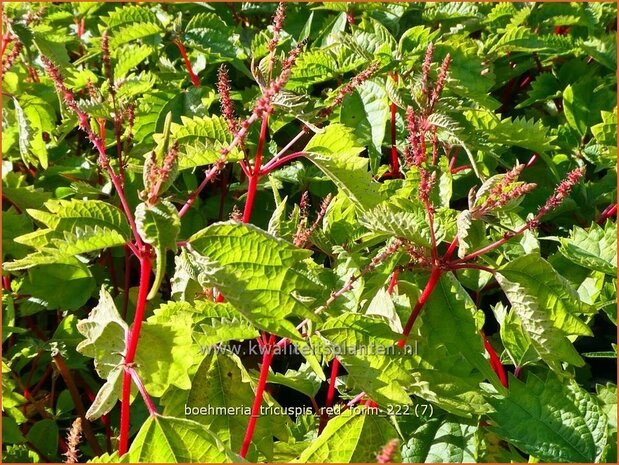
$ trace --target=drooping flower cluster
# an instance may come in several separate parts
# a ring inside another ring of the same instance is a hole
[[[553,194],[549,197],[545,203],[538,211],[537,216],[528,222],[529,228],[535,228],[539,226],[539,222],[542,217],[561,204],[569,195],[574,186],[583,178],[586,170],[583,166],[575,169],[568,174],[565,180],[562,181],[556,188]]]
[[[521,164],[517,164],[514,168],[503,175],[489,191],[487,196],[482,203],[471,208],[471,214],[474,219],[480,219],[492,211],[500,208],[530,192],[537,187],[535,183],[521,183],[514,185],[517,181],[519,176],[527,165]]]
[[[394,463],[394,458],[397,452],[399,444],[399,439],[393,439],[384,446],[381,451],[377,456],[377,463]]]
[[[356,75],[343,87],[339,90],[338,94],[331,104],[320,111],[319,117],[325,118],[331,114],[337,106],[339,106],[343,101],[346,95],[351,93],[362,84],[373,76],[379,68],[380,64],[377,62],[373,62],[364,70],[360,73]]]

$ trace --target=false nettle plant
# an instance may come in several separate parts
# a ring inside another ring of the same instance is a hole
[[[3,461],[186,462],[527,462],[612,462],[616,460],[616,227],[616,6],[612,4],[140,4],[6,4],[3,16]]]

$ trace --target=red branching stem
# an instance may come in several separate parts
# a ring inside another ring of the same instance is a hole
[[[254,432],[257,420],[260,415],[260,409],[267,380],[270,366],[274,353],[272,349],[275,342],[275,335],[271,335],[268,343],[263,352],[262,364],[258,384],[256,390],[252,411],[246,431],[241,450],[239,455],[245,459],[250,446]]]
[[[218,161],[207,171],[204,179],[195,191],[190,194],[186,202],[179,211],[179,217],[182,217],[191,207],[199,195],[213,178],[215,178],[224,167],[228,154],[244,139],[251,125],[258,119],[258,113],[253,113],[248,119],[244,121],[241,128],[236,135],[230,144],[222,151],[222,155]]]
[[[492,347],[486,337],[483,331],[480,331],[481,337],[482,337],[485,348],[489,355],[490,359],[490,363],[493,369],[499,378],[502,385],[507,388],[508,382],[506,374],[503,366],[500,361],[500,359],[497,354]]]
[[[260,136],[256,153],[254,165],[253,169],[249,177],[249,183],[246,201],[242,221],[247,224],[250,220],[253,208],[258,183],[261,176],[261,167],[262,155],[268,128],[268,116],[264,114],[262,122]]]
[[[271,168],[284,154],[286,152],[306,134],[307,134],[307,130],[303,129],[293,138],[270,160],[264,165],[263,170],[263,175],[271,171]]]
[[[468,170],[472,170],[472,166],[470,165],[462,165],[464,166],[455,167],[450,170],[452,174],[455,174],[459,172]]]
[[[331,371],[329,380],[327,396],[325,404],[326,409],[330,408],[333,404],[335,396],[335,386],[337,378],[339,367],[339,362],[337,358],[334,358],[332,362]],[[328,416],[325,411],[321,416],[319,426],[318,434],[320,434],[324,429],[329,420]]]
[[[449,246],[444,257],[444,261],[449,261],[454,252],[458,246],[459,240],[458,236],[457,235]]]
[[[148,393],[142,381],[137,372],[133,367],[129,367],[125,369],[130,372],[131,377],[133,381],[136,385],[146,405],[150,415],[152,416],[157,414],[157,409],[152,399]]]
[[[496,274],[496,270],[482,265],[471,263],[466,263],[462,264],[457,264],[450,266],[450,270],[467,269],[474,269],[487,272],[492,274]]]
[[[610,205],[600,214],[600,215],[596,221],[600,225],[605,223],[608,219],[616,215],[617,213],[617,204],[615,203]]]
[[[47,57],[43,56],[41,58],[48,74],[54,82],[57,91],[66,104],[77,116],[79,126],[88,136],[90,140],[97,150],[99,155],[99,162],[107,171],[119,197],[124,212],[127,218],[137,245],[141,249],[144,244],[138,232],[132,212],[127,201],[121,179],[115,172],[111,165],[106,153],[105,144],[104,140],[95,134],[92,130],[89,123],[88,116],[77,106],[73,92],[66,87],[63,79],[57,66],[52,63]]]
[[[390,281],[390,283],[387,291],[390,296],[393,292],[398,283],[399,268],[395,268],[393,271]]]
[[[140,332],[146,307],[147,298],[150,286],[150,276],[152,268],[152,260],[150,256],[150,247],[145,247],[140,258],[140,280],[136,307],[133,325],[129,331],[127,337],[127,349],[124,362],[126,367],[131,368],[134,362],[138,344]],[[128,449],[128,440],[130,421],[130,411],[131,375],[130,370],[126,369],[123,374],[121,410],[120,437],[119,442],[119,455],[126,453]]]
[[[286,163],[294,159],[299,158],[306,156],[306,152],[296,152],[285,156],[278,159],[274,159],[275,161],[271,160],[262,168],[261,172],[261,176],[268,174]]]
[[[333,404],[335,393],[335,385],[337,377],[339,366],[339,362],[337,358],[334,358],[332,364],[330,377],[329,384],[329,388],[327,393],[326,404],[327,408],[332,406]]]
[[[510,232],[505,234],[502,238],[495,242],[483,248],[471,253],[460,259],[453,263],[461,263],[469,261],[497,248],[506,243],[514,237],[521,234],[530,228],[528,223],[515,232]]]
[[[184,46],[178,38],[173,41],[177,46],[182,57],[186,68],[191,80],[194,87],[200,87],[200,82],[198,76],[194,72],[186,51]]]
[[[437,284],[441,275],[441,270],[437,267],[432,270],[432,271],[429,279],[406,324],[402,333],[403,337],[397,344],[401,349],[405,345],[408,337],[418,316]]]

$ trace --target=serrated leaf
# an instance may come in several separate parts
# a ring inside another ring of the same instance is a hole
[[[296,370],[287,369],[285,373],[277,373],[269,372],[267,382],[277,384],[283,385],[302,393],[311,398],[315,397],[320,389],[323,380],[319,378],[308,363],[304,363]]]
[[[135,221],[137,229],[144,242],[153,246],[157,254],[156,265],[156,273],[154,281],[148,296],[149,301],[155,296],[163,279],[165,273],[166,251],[169,249],[176,252],[176,242],[180,229],[180,219],[175,206],[167,200],[160,200],[157,204],[150,206],[145,203],[140,203],[137,207],[135,213]]]
[[[454,419],[448,418],[432,418],[417,428],[402,447],[402,453],[403,463],[476,463],[474,436],[478,426],[461,423]]]
[[[450,355],[458,355],[469,364],[475,368],[501,392],[502,386],[498,378],[485,357],[485,351],[482,339],[479,333],[483,315],[476,307],[473,301],[455,277],[451,274],[444,274],[439,280],[427,303],[427,310],[421,314],[420,318],[423,323],[422,333],[428,334],[436,344],[443,345]]]
[[[339,124],[330,124],[323,133],[315,135],[308,143],[304,150],[306,156],[342,190],[359,209],[364,210],[374,207],[382,200],[377,183],[374,183],[368,170],[368,160],[358,155],[363,151],[363,147],[358,146],[352,135],[351,130]]]
[[[525,384],[510,375],[510,392],[508,397],[492,399],[491,403],[497,412],[489,414],[497,426],[490,427],[498,435],[511,442],[523,451],[547,462],[580,462],[588,463],[599,462],[607,443],[607,434],[606,417],[593,397],[571,380],[561,381],[550,373],[545,381],[530,373]]]
[[[256,388],[254,383],[236,355],[212,350],[202,361],[194,378],[187,402],[187,406],[191,409],[205,408],[206,414],[191,415],[190,418],[200,423],[218,436],[227,447],[233,450],[239,450],[242,446],[251,410]],[[269,415],[257,420],[254,438],[254,445],[267,457],[272,457],[273,438],[274,434],[282,439],[286,438],[285,428],[286,418],[281,415]],[[276,405],[268,398],[263,398],[263,407]],[[208,412],[207,408],[214,409]],[[217,412],[218,407],[222,413]]]
[[[427,218],[425,210],[422,205],[403,199],[397,199],[397,204],[392,200],[383,203],[365,212],[359,218],[359,223],[374,232],[401,238],[406,239],[417,245],[430,248],[432,244],[431,239],[431,233],[427,225]]]
[[[38,210],[27,209],[28,214],[37,220],[43,223],[50,228],[60,232],[67,231],[72,231],[77,226],[84,227],[88,226],[93,227],[97,226],[116,230],[126,238],[130,237],[130,229],[124,214],[116,207],[108,203],[97,200],[89,200],[83,201],[74,199],[69,201],[63,200],[50,200],[44,204],[50,213]]]
[[[198,254],[192,255],[197,265],[202,267],[201,278],[202,284],[209,283],[219,289],[230,303],[255,325],[262,330],[299,340],[299,334],[288,318],[316,318],[307,305],[320,295],[321,288],[307,277],[308,270],[302,261],[312,255],[309,251],[296,248],[289,243],[273,236],[251,225],[229,222],[214,224],[193,235],[188,241]]]
[[[188,118],[181,115],[181,124],[172,123],[172,137],[182,145],[179,155],[179,170],[189,169],[213,163],[221,156],[220,150],[229,144],[233,138],[223,117],[215,116],[209,116]],[[228,161],[237,161],[242,159],[243,155],[239,148],[234,148],[228,156]]]
[[[375,81],[366,81],[343,100],[340,116],[340,122],[353,130],[358,140],[369,147],[370,163],[374,173],[378,168],[382,154],[381,148],[385,134],[386,122],[390,113],[389,102],[384,88]]]
[[[126,43],[139,39],[141,39],[161,33],[161,28],[159,25],[152,22],[141,22],[139,23],[133,23],[122,27],[118,30],[113,32],[110,42],[110,49],[113,50]]]
[[[355,414],[347,411],[330,420],[322,433],[308,448],[304,450],[297,461],[301,463],[365,463],[374,462],[382,447],[398,435],[387,420],[378,416],[370,414]]]
[[[128,453],[128,462],[134,463],[232,463],[240,461],[240,457],[227,448],[209,429],[194,421],[183,419],[161,416],[150,416],[143,424],[132,443]]]
[[[574,263],[588,269],[595,271],[601,271],[611,276],[616,276],[617,272],[617,239],[616,226],[612,221],[608,221],[604,229],[593,222],[588,231],[576,226],[572,231],[569,238],[560,238],[561,246],[559,250],[564,256]]]
[[[577,366],[582,366],[584,362],[566,336],[571,335],[591,335],[591,329],[575,315],[584,311],[586,306],[580,301],[575,290],[543,259],[538,255],[533,254],[520,257],[507,264],[495,277],[503,289],[534,345],[541,358],[550,363],[565,361]]]

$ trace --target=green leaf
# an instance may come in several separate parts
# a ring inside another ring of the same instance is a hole
[[[96,286],[95,280],[90,271],[85,265],[74,258],[56,260],[56,257],[52,256],[53,260],[49,261],[47,265],[37,267],[30,270],[19,291],[30,296],[30,302],[40,305],[48,309],[77,310],[89,300]],[[7,269],[18,261],[11,263],[7,263]],[[31,255],[22,260],[28,260]]]
[[[22,258],[29,253],[29,248],[15,241],[16,238],[32,231],[32,223],[26,214],[17,214],[15,208],[10,208],[2,211],[2,262],[4,262],[7,256],[14,258]]]
[[[172,123],[172,138],[178,141],[181,145],[179,156],[179,170],[189,169],[213,163],[221,156],[220,150],[229,144],[233,138],[223,117],[215,116],[206,116],[189,118],[181,115],[181,124]],[[236,147],[228,154],[228,161],[237,161],[243,158],[242,151]]]
[[[384,87],[375,81],[366,81],[343,100],[340,116],[340,122],[353,130],[358,141],[369,147],[370,163],[373,172],[377,171],[382,153],[381,148],[385,134],[386,122],[390,113],[389,103]]]
[[[443,345],[450,355],[460,355],[463,363],[467,363],[476,368],[486,379],[490,381],[499,392],[503,390],[501,383],[486,358],[484,345],[479,332],[483,323],[483,313],[477,309],[474,303],[465,290],[452,274],[444,274],[440,278],[426,305],[427,309],[420,316],[423,326],[422,333],[430,335],[435,344]]]
[[[142,23],[134,23],[123,27],[113,33],[110,42],[110,49],[113,50],[117,49],[121,45],[138,39],[142,39],[161,33],[161,27],[153,22],[144,22]]]
[[[165,274],[166,252],[169,249],[176,252],[176,242],[180,229],[180,220],[176,207],[170,202],[166,200],[160,200],[156,205],[150,206],[145,203],[140,203],[137,207],[135,213],[135,221],[137,229],[144,242],[153,246],[156,252],[156,273],[154,281],[148,296],[149,300],[155,297]]]
[[[319,378],[312,368],[308,363],[304,363],[297,370],[287,369],[285,373],[279,373],[269,372],[267,382],[275,384],[283,385],[302,393],[311,398],[315,397],[320,389],[323,380]]]
[[[116,62],[113,69],[114,73],[114,80],[117,81],[127,76],[128,73],[145,60],[153,53],[153,48],[148,45],[141,45],[129,44],[117,49],[115,58]]]
[[[340,124],[330,124],[323,133],[316,134],[308,143],[304,150],[308,158],[340,188],[359,209],[364,210],[374,207],[382,200],[377,183],[373,182],[371,175],[368,169],[368,160],[359,156],[364,147],[357,146],[350,129]]]
[[[292,317],[303,318],[316,318],[308,306],[321,294],[321,287],[308,277],[308,268],[303,261],[311,255],[310,251],[295,248],[292,244],[277,238],[251,225],[228,222],[214,224],[193,235],[188,241],[193,249],[199,253],[190,254],[202,270],[200,277],[201,285],[207,283],[219,289],[228,301],[250,321],[260,329],[296,340],[300,339],[299,333],[288,319]]]
[[[425,209],[421,204],[405,199],[393,199],[384,202],[365,212],[359,218],[359,223],[374,232],[400,238],[406,239],[417,245],[430,248],[432,244],[431,239],[431,233],[427,223],[427,217]]]
[[[44,211],[28,209],[28,214],[48,227],[56,231],[73,231],[76,226],[84,227],[88,226],[93,227],[98,226],[116,230],[126,238],[130,237],[130,231],[128,223],[125,216],[121,210],[111,204],[97,200],[86,200],[84,201],[72,199],[74,200],[51,200],[45,203],[45,207],[49,210],[50,213]]]
[[[228,463],[238,462],[243,460],[227,448],[209,429],[194,421],[162,416],[150,416],[144,423],[132,443],[128,453],[128,462],[133,463]]]
[[[336,417],[331,419],[320,436],[306,449],[302,453],[297,462],[302,463],[366,463],[375,462],[377,455],[385,444],[397,437],[397,433],[387,420],[376,415],[368,414],[355,414],[348,410]]]
[[[243,366],[241,361],[236,355],[214,350],[204,358],[197,371],[187,401],[187,408],[200,413],[192,414],[189,418],[195,420],[209,429],[228,447],[233,450],[241,450],[255,395],[256,386]],[[285,415],[261,415],[257,422],[253,441],[258,450],[268,458],[272,457],[273,435],[286,439],[285,424]],[[262,404],[265,408],[275,403],[266,396]]]
[[[127,239],[116,230],[106,228],[102,228],[98,226],[82,228],[78,226],[72,232],[64,231],[64,239],[51,239],[52,246],[55,246],[55,252],[68,255],[76,255],[112,247],[124,245]]]
[[[403,463],[476,463],[474,436],[478,426],[461,423],[455,419],[446,418],[432,418],[425,422],[414,431],[408,440],[402,447],[402,453]]]
[[[35,422],[30,429],[27,435],[28,442],[35,446],[36,450],[40,453],[48,457],[52,458],[56,456],[58,446],[59,430],[55,420],[48,418]]]
[[[616,276],[617,272],[617,242],[616,225],[611,221],[607,221],[604,229],[593,222],[588,231],[576,226],[572,231],[569,238],[560,238],[561,246],[559,250],[564,256],[574,263],[588,269],[595,271],[601,271],[611,276]]]
[[[547,462],[578,462],[591,463],[599,461],[607,444],[607,419],[600,407],[591,395],[580,387],[572,380],[561,381],[550,372],[545,381],[530,373],[524,383],[510,375],[509,383],[510,389],[509,396],[490,400],[496,412],[489,414],[496,425],[490,429],[523,451]]]
[[[591,335],[590,328],[575,315],[586,311],[586,306],[580,300],[575,290],[554,270],[550,264],[536,254],[530,254],[518,258],[507,264],[495,277],[503,289],[525,329],[542,359],[550,363],[565,361],[577,366],[581,366],[585,363],[567,338],[567,335]]]

